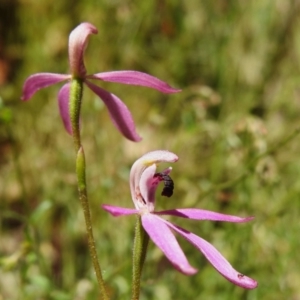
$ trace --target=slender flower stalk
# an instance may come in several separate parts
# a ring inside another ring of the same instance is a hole
[[[76,78],[72,80],[70,94],[70,115],[75,151],[77,155],[76,162],[76,171],[77,177],[79,198],[82,206],[84,215],[89,249],[93,265],[100,290],[101,294],[103,300],[109,300],[108,294],[107,294],[97,253],[96,248],[95,241],[93,233],[91,216],[90,211],[88,199],[86,181],[86,172],[85,157],[83,147],[81,143],[79,124],[79,119],[81,107],[82,91],[83,86],[81,80]]]
[[[98,33],[97,29],[91,24],[85,22],[76,27],[71,33],[69,39],[69,56],[70,74],[42,73],[37,73],[30,76],[26,79],[23,88],[22,100],[27,101],[39,90],[59,82],[68,81],[60,90],[58,94],[58,104],[61,117],[65,128],[68,133],[72,135],[72,129],[69,112],[69,96],[71,87],[71,83],[75,78],[79,80],[91,90],[103,101],[107,108],[113,123],[120,132],[128,139],[134,141],[140,141],[141,137],[136,132],[134,121],[128,108],[117,96],[103,89],[91,82],[91,80],[97,80],[109,82],[113,82],[130,85],[142,86],[154,89],[164,93],[175,93],[181,90],[173,88],[166,83],[157,78],[142,72],[128,70],[126,71],[115,71],[105,72],[88,75],[85,67],[83,58],[84,52],[87,46],[89,35]]]
[[[139,298],[140,290],[140,286],[142,271],[146,257],[148,243],[149,241],[149,237],[147,233],[144,229],[142,225],[140,216],[137,217],[137,218],[135,230],[135,236],[133,246],[133,258],[132,281],[132,300],[138,300]]]
[[[170,167],[160,172],[156,173],[157,164],[161,162],[176,162],[179,158],[173,153],[168,151],[158,150],[146,154],[136,161],[131,168],[130,177],[130,185],[131,193],[135,209],[126,208],[109,205],[103,205],[102,208],[115,217],[136,214],[140,217],[142,226],[149,236],[152,241],[158,246],[176,269],[186,275],[194,275],[198,270],[191,266],[176,239],[173,232],[178,233],[199,250],[222,276],[234,284],[247,289],[252,289],[257,287],[257,282],[253,279],[235,270],[216,248],[200,237],[160,217],[162,215],[167,215],[197,220],[202,220],[221,221],[238,223],[247,222],[253,219],[253,217],[243,218],[200,209],[190,208],[183,209],[179,208],[162,211],[155,211],[155,194],[157,187],[160,182],[164,182],[164,188],[161,194],[169,197],[173,194],[174,183],[170,176],[172,168]],[[136,255],[145,255],[142,251],[134,253]]]

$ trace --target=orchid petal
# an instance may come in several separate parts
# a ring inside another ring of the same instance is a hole
[[[86,22],[77,26],[71,33],[69,37],[69,61],[71,72],[73,76],[78,76],[83,79],[86,74],[86,71],[83,58],[84,52],[87,46],[88,42],[88,36],[92,34],[98,34],[98,29],[91,24]]]
[[[196,273],[197,269],[193,268],[188,262],[186,257],[172,232],[161,218],[155,215],[151,214],[143,214],[142,217],[142,224],[144,228],[152,240],[162,251],[174,266],[177,269],[181,272],[187,275],[192,275]]]
[[[243,218],[236,216],[228,215],[215,212],[206,210],[197,209],[191,208],[187,208],[189,209],[176,209],[168,210],[157,212],[155,212],[155,214],[160,215],[169,215],[191,219],[198,220],[204,220],[221,221],[239,223],[246,222],[250,221],[254,219],[254,217],[249,217]]]
[[[115,217],[126,215],[138,214],[138,210],[134,209],[132,209],[120,207],[109,205],[104,204],[102,207],[104,210],[108,212]]]
[[[130,187],[131,191],[132,199],[137,209],[139,207],[138,203],[140,203],[140,179],[145,169],[152,165],[156,165],[157,163],[164,162],[175,162],[178,160],[178,156],[175,154],[171,152],[164,150],[158,150],[150,152],[149,152],[144,155],[135,162],[132,167],[130,173]],[[144,190],[143,193],[145,194]]]
[[[67,132],[71,135],[72,135],[72,128],[69,111],[69,101],[70,87],[70,83],[67,83],[61,88],[58,94],[58,102],[60,114],[61,117],[65,128]]]
[[[96,79],[109,82],[114,82],[131,85],[135,85],[147,87],[158,90],[163,93],[174,93],[179,92],[182,90],[173,88],[163,81],[155,77],[145,73],[136,71],[114,71],[110,72],[104,72],[91,75],[88,75],[87,78],[92,79]]]
[[[182,228],[162,219],[167,225],[178,233],[182,236],[192,244],[199,250],[200,250],[207,259],[219,273],[231,282],[241,287],[248,289],[252,289],[256,288],[258,284],[255,280],[240,273],[234,269],[231,265],[214,246],[198,236]]]
[[[37,73],[28,77],[25,82],[23,86],[23,90],[21,99],[25,101],[30,99],[37,91],[41,89],[57,83],[66,80],[70,78],[70,75],[61,74],[49,73]]]
[[[130,112],[127,107],[118,97],[91,83],[92,82],[84,81],[90,89],[101,98],[109,110],[110,116],[114,124],[121,133],[127,138],[132,141],[140,141],[141,137],[136,133],[135,129],[135,125],[132,117]]]

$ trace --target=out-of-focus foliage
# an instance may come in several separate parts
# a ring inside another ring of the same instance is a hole
[[[172,268],[158,249],[150,245],[143,276],[141,299],[215,299],[265,299],[299,299],[300,291],[299,251],[300,175],[299,139],[300,91],[300,0],[229,1],[167,0],[144,1],[94,0],[76,1],[0,0],[0,299],[43,299],[64,300],[97,299],[98,290],[86,244],[84,221],[77,195],[72,139],[66,134],[60,121],[56,101],[59,85],[40,91],[26,104],[19,101],[23,82],[30,74],[43,71],[65,73],[68,69],[67,43],[69,32],[81,22],[89,21],[99,29],[98,36],[92,36],[86,52],[85,61],[89,73],[112,70],[130,69],[148,72],[184,90],[176,95],[163,95],[145,88],[106,84],[102,85],[123,99],[132,112],[143,141],[137,144],[126,141],[113,126],[104,105],[89,91],[85,90],[82,114],[82,132],[87,160],[87,177],[98,252],[106,281],[114,299],[130,299],[131,252],[135,218],[113,219],[100,209],[101,202],[132,207],[128,182],[129,168],[139,156],[153,149],[168,149],[179,155],[180,159],[173,167],[175,190],[173,197],[167,200],[158,196],[158,208],[189,207],[193,206],[241,216],[255,215],[255,220],[246,224],[231,224],[175,220],[214,244],[238,270],[259,281],[257,290],[246,291],[233,285],[222,278],[192,246],[180,241],[192,265],[200,269],[197,275],[188,278]]]

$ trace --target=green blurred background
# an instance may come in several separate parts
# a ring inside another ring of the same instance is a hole
[[[178,224],[206,239],[218,248],[236,269],[260,282],[257,289],[249,291],[236,287],[220,276],[197,250],[179,237],[179,241],[192,265],[199,269],[199,273],[191,277],[184,276],[172,267],[157,248],[150,244],[142,282],[141,300],[160,299],[191,299],[195,300],[252,299],[300,299],[299,208],[300,182],[299,130],[300,99],[300,0],[284,0],[240,1],[158,0],[148,1],[92,0],[78,1],[0,0],[0,299],[42,299],[65,300],[98,299],[98,291],[86,243],[84,220],[77,194],[73,141],[64,131],[57,107],[58,85],[39,91],[27,104],[20,101],[23,82],[31,74],[38,72],[66,73],[68,69],[67,43],[69,32],[84,20],[93,24],[99,29],[98,35],[91,37],[85,56],[88,73],[115,70],[138,70],[152,74],[183,90],[180,94],[164,95],[146,88],[104,83],[100,84],[120,97],[131,110],[143,142],[135,143],[125,140],[111,123],[106,108],[94,94],[85,89],[82,114],[82,132],[87,161],[87,180],[97,247],[106,282],[114,299],[130,299],[131,252],[135,217],[112,218],[100,209],[102,203],[132,207],[128,181],[130,166],[143,154],[154,149],[169,149],[181,158],[173,165],[174,195],[169,200],[158,195],[157,208],[196,207],[241,216],[255,216],[255,221],[243,224],[229,224],[204,221],[173,220]]]

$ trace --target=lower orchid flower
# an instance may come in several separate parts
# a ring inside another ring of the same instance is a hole
[[[183,251],[177,241],[173,232],[176,232],[183,237],[199,250],[208,260],[217,271],[228,280],[234,284],[247,289],[253,289],[257,287],[257,281],[246,276],[235,270],[215,247],[200,237],[160,217],[162,215],[168,215],[190,219],[232,222],[239,223],[250,221],[254,217],[243,218],[200,209],[190,208],[182,209],[178,208],[164,211],[155,211],[155,194],[157,187],[160,182],[164,182],[164,188],[161,195],[171,196],[173,191],[174,183],[169,175],[172,169],[171,166],[160,173],[156,173],[157,164],[161,162],[176,162],[179,158],[173,153],[168,151],[158,150],[146,154],[136,161],[131,169],[130,176],[130,185],[132,198],[136,209],[126,208],[108,205],[103,205],[102,208],[115,217],[119,216],[136,214],[140,215],[141,219],[142,225],[152,241],[159,247],[175,268],[184,274],[189,275],[195,274],[198,270],[190,265]]]

